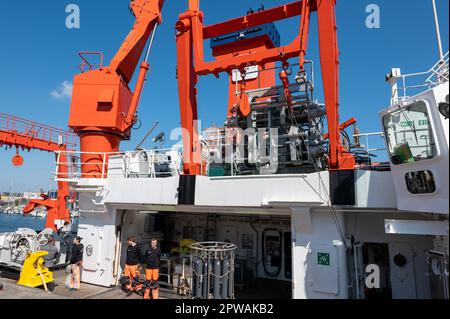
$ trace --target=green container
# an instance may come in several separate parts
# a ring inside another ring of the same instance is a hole
[[[408,143],[404,143],[399,145],[394,149],[394,153],[397,158],[400,159],[401,163],[414,163],[415,161],[415,159],[410,148]]]
[[[225,170],[223,166],[210,166],[208,172],[208,176],[213,177],[221,177],[225,175]]]

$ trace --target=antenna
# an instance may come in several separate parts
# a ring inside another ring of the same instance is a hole
[[[161,133],[154,138],[153,141],[155,143],[160,142],[160,147],[161,149],[165,141],[165,133],[163,132]]]
[[[438,46],[439,54],[439,59],[442,60],[443,60],[444,57],[442,43],[441,37],[440,30],[438,15],[437,11],[436,2],[435,0],[432,0],[434,15],[436,30]]]
[[[135,150],[139,150],[148,138],[153,131],[158,127],[160,123],[158,122],[156,122],[154,126],[149,130],[145,136],[138,145],[135,149]]]

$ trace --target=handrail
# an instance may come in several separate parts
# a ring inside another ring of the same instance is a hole
[[[360,144],[359,146],[363,148],[367,153],[376,152],[387,151],[387,148],[370,148],[369,145],[369,138],[372,137],[379,137],[384,138],[385,134],[382,132],[373,132],[375,133],[370,133],[354,134],[353,137],[356,138],[363,138],[365,139],[365,143],[364,145]]]
[[[424,88],[429,89],[449,81],[449,50],[443,57],[428,70],[423,72],[418,72],[414,73],[395,76],[395,82],[401,79],[401,87],[393,86],[392,91],[392,95],[393,103],[397,104],[404,101],[410,97],[408,91],[416,89],[420,89]],[[408,84],[406,81],[410,79],[415,79],[421,84]],[[423,81],[419,82],[420,77]]]
[[[79,68],[81,72],[82,73],[86,72],[85,69],[87,65],[89,67],[88,71],[91,71],[95,69],[103,68],[103,66],[104,56],[102,52],[79,52],[78,56],[79,55],[82,61],[82,62],[79,66]],[[100,63],[98,64],[91,64],[87,58],[84,56],[88,56],[86,55],[98,55],[100,59]]]
[[[168,172],[158,172],[155,166],[162,164],[167,164],[180,175],[181,167],[177,167],[181,162],[181,154],[179,159],[180,163],[176,162],[176,159],[172,158],[169,159],[167,154],[171,152],[175,153],[179,153],[179,149],[175,147],[170,149],[148,150],[142,150],[122,152],[81,152],[72,150],[66,151],[60,151],[56,152],[58,156],[56,162],[52,163],[57,166],[56,172],[58,172],[58,167],[61,165],[68,167],[68,172],[64,174],[52,172],[55,176],[55,180],[60,181],[68,181],[83,179],[96,178],[105,179],[109,177],[116,177],[129,178],[136,175],[148,175],[149,178],[167,177]],[[111,170],[111,157],[122,157],[124,170]],[[81,162],[82,155],[97,155],[101,162]],[[98,167],[101,173],[100,177],[98,171],[91,173],[82,172],[83,166],[88,172],[90,167]],[[146,165],[147,173],[141,173],[133,170],[136,166],[140,168],[141,165]],[[156,155],[161,154],[166,157],[166,161],[160,162]],[[144,153],[147,157],[146,161],[136,155]],[[63,153],[68,162],[61,162],[60,158]]]
[[[52,143],[65,145],[69,148],[73,148],[77,146],[77,136],[71,132],[35,122],[18,117],[9,115],[4,113],[0,113],[0,131],[15,133],[23,135],[31,138],[38,139]]]

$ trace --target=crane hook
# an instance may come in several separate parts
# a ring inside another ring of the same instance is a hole
[[[16,155],[12,158],[12,162],[15,167],[18,167],[23,166],[24,162],[24,161],[23,157],[19,154],[19,150],[20,149],[16,148]]]

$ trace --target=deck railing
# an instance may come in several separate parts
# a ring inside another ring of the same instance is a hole
[[[51,143],[62,145],[66,145],[67,148],[76,148],[78,137],[73,133],[53,127],[24,119],[6,114],[0,112],[0,131],[16,133],[35,139],[37,139]]]
[[[108,153],[98,153],[71,151],[57,152],[56,169],[54,173],[55,180],[73,182],[81,179],[132,178],[162,178],[179,175],[181,172],[181,155],[178,149],[162,149],[158,150],[141,150],[124,152]],[[96,161],[86,162],[82,162],[83,155],[88,155],[91,159],[94,154]],[[58,172],[61,165],[66,166],[68,170],[67,174],[62,174]]]
[[[401,75],[394,75],[393,77],[394,81],[392,87],[392,105],[398,104],[406,100],[412,96],[420,92],[420,90],[426,90],[449,81],[449,52],[447,52],[441,60],[440,60],[428,70],[423,72]]]

